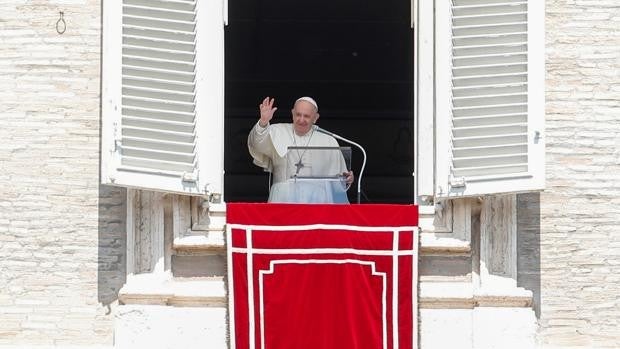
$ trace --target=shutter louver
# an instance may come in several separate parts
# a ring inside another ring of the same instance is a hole
[[[164,173],[180,177],[188,173],[193,174],[196,168],[196,110],[195,106],[196,94],[196,5],[194,1],[123,0],[122,32],[122,68],[121,155],[121,165],[118,170]]]
[[[469,177],[508,174],[527,172],[527,1],[452,0],[452,103],[453,123],[452,127],[453,157],[452,169],[454,177]]]
[[[531,8],[540,6],[532,1],[506,0],[450,0],[448,20],[444,22],[449,25],[445,62],[449,65],[449,73],[443,86],[450,100],[447,112],[450,143],[446,148],[451,158],[447,185],[439,189],[440,195],[478,195],[498,192],[523,191],[541,187],[539,177],[538,184],[522,183],[498,189],[496,185],[480,186],[484,183],[498,183],[502,180],[521,180],[533,177],[533,173],[543,171],[532,166],[540,166],[540,145],[533,135],[543,131],[532,127],[543,123],[544,116],[539,99],[545,97],[533,95],[534,90],[540,93],[541,86],[532,87],[533,83],[543,85],[542,74],[532,68],[545,63],[532,60],[532,29]],[[541,57],[544,47],[537,44],[535,55]],[[479,186],[472,191],[471,184]]]

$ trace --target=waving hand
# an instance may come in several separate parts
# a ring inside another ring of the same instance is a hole
[[[274,98],[266,97],[260,105],[259,104],[260,116],[259,124],[261,127],[265,127],[268,125],[274,114],[277,109],[277,107],[274,108],[273,105],[275,100]]]

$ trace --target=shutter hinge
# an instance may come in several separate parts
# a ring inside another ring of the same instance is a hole
[[[434,210],[439,219],[442,219],[443,217],[444,210],[444,206],[442,202],[436,202],[434,205]]]
[[[201,208],[201,213],[203,216],[206,215],[209,210],[210,206],[210,203],[208,195],[203,197],[202,196],[202,201],[200,206]]]
[[[207,191],[206,195],[202,196],[202,201],[200,205],[202,215],[206,215],[208,212],[210,208],[210,204],[217,204],[221,203],[221,194],[219,193],[208,193]]]
[[[466,186],[466,182],[465,177],[458,177],[458,178],[451,175],[450,174],[449,183],[451,188],[465,188]]]
[[[191,172],[193,173],[184,172],[182,176],[182,181],[185,182],[194,182],[194,183],[198,181],[198,175],[197,171]]]
[[[434,197],[430,195],[423,195],[419,197],[419,200],[422,205],[433,205],[434,203]]]
[[[120,131],[119,130],[118,122],[114,122],[113,125],[113,136],[114,140],[113,142],[113,146],[111,150],[113,152],[117,152],[121,146],[122,136]]]
[[[222,197],[221,193],[209,193],[208,198],[209,202],[212,203],[221,203],[222,201]]]
[[[204,187],[203,203],[211,203],[218,204],[222,202],[222,194],[220,193],[214,193],[209,191],[208,188],[209,184],[205,184]]]
[[[534,140],[533,140],[535,144],[538,144],[541,138],[542,138],[541,133],[540,131],[535,131],[534,138]]]
[[[205,195],[202,196],[203,200],[203,206],[206,205],[208,206],[209,203],[213,203],[216,204],[221,203],[222,199],[222,197],[221,193],[213,193],[205,192]]]

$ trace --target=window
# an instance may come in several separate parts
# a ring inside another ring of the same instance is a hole
[[[265,96],[275,97],[278,109],[274,117],[274,123],[291,123],[291,108],[298,97],[308,95],[317,99],[320,115],[319,126],[361,144],[366,150],[368,158],[362,180],[362,202],[412,203],[413,199],[413,89],[413,31],[410,24],[410,5],[408,0],[392,0],[360,2],[347,0],[273,0],[268,1],[238,0],[230,2],[229,23],[225,30],[226,59],[225,156],[225,201],[267,201],[269,176],[261,169],[253,164],[246,145],[248,132],[258,119],[258,105]],[[358,179],[363,157],[360,151],[354,147],[352,161],[354,170]],[[350,203],[356,201],[356,185],[348,191]]]
[[[415,113],[414,134],[416,191],[419,195],[446,198],[543,189],[544,183],[544,1],[450,0],[434,1],[419,0],[415,3],[414,56]],[[194,195],[221,194],[223,190],[224,149],[224,19],[227,10],[225,1],[125,0],[121,2],[104,1],[102,92],[102,183]]]

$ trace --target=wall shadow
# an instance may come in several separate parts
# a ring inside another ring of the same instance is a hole
[[[119,291],[126,281],[126,250],[127,192],[126,188],[105,185],[101,184],[100,171],[97,179],[98,187],[98,243],[97,260],[98,264],[97,283],[97,294],[98,302],[107,307],[107,314],[111,313],[110,305],[117,300]],[[102,168],[102,160],[101,156],[103,147],[102,142],[103,117],[102,98],[99,98],[99,158],[98,169]],[[100,64],[99,96],[102,97],[103,85],[103,64]],[[103,63],[103,34],[100,38],[101,53],[99,59]],[[100,25],[103,29],[104,18],[102,15]],[[103,3],[100,3],[100,10],[103,14]]]
[[[517,276],[517,285],[533,292],[533,308],[537,318],[540,318],[541,296],[541,275],[540,264],[541,222],[540,199],[540,193],[517,194],[517,238],[518,254],[517,267],[518,271]]]
[[[98,300],[102,305],[107,306],[115,302],[118,298],[118,293],[120,289],[126,282],[126,221],[127,217],[126,188],[109,186],[99,184],[98,218]]]

